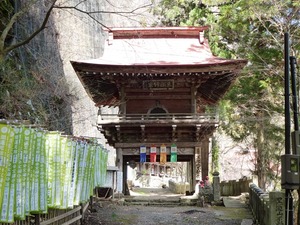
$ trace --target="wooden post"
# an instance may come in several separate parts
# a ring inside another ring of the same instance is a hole
[[[81,214],[80,224],[83,224],[83,216],[84,218],[83,213],[83,208],[84,206],[81,202],[80,205],[80,216]]]
[[[195,157],[194,155],[195,160],[194,163],[195,161],[194,165],[195,163],[195,168],[196,178],[201,179],[199,178],[203,179],[201,171],[202,171],[201,166],[201,147],[195,147]]]
[[[35,225],[40,225],[40,214],[35,214]]]
[[[203,140],[201,148],[201,175],[202,179],[205,179],[206,175],[207,177],[209,172],[208,166],[209,154],[209,139],[207,138],[204,140]]]
[[[90,196],[90,201],[89,205],[91,210],[93,209],[93,196]]]

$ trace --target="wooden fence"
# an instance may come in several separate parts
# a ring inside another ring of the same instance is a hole
[[[86,211],[91,203],[91,199],[90,202],[76,206],[72,209],[48,209],[48,213],[46,214],[34,214],[27,216],[25,220],[16,221],[13,223],[0,223],[0,225],[54,225],[72,225],[70,224],[76,225],[83,224],[84,216]]]

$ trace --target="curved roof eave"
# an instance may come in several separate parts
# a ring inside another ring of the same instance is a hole
[[[208,42],[204,37],[203,31],[209,27],[162,27],[154,28],[114,28],[109,30],[109,38],[105,44],[104,53],[101,58],[88,60],[70,61],[73,67],[86,90],[96,104],[101,104],[101,102],[112,102],[108,99],[114,99],[113,103],[117,97],[117,88],[113,86],[113,80],[123,76],[129,76],[142,75],[146,77],[155,75],[173,76],[194,74],[201,79],[201,75],[218,75],[218,77],[225,76],[232,76],[231,82],[233,82],[239,73],[247,63],[247,60],[239,59],[225,59],[214,56],[211,51]],[[222,89],[215,88],[213,90],[221,93],[225,93],[230,84]],[[209,97],[215,102],[219,98],[211,93],[209,93]],[[109,92],[105,98],[102,98],[103,94],[100,90]],[[218,86],[218,82],[211,82],[209,86],[213,85]],[[110,82],[103,82],[105,80]]]
[[[218,62],[208,63],[202,64],[204,63],[182,64],[175,64],[171,62],[163,62],[143,64],[128,64],[130,65],[104,64],[91,62],[77,61],[71,61],[73,67],[77,72],[92,73],[101,73],[105,74],[120,73],[155,73],[159,73],[163,74],[168,73],[188,73],[211,72],[229,70],[234,71],[238,71],[242,69],[247,64],[247,60],[221,60]]]

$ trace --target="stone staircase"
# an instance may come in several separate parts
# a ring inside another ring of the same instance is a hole
[[[158,196],[160,197],[154,196],[136,196],[134,197],[130,196],[124,198],[124,204],[127,205],[135,205],[154,206],[170,206],[168,207],[177,206],[195,206],[197,203],[198,198],[194,197],[186,196],[180,197],[174,196],[176,197],[172,197]]]
[[[197,204],[198,197],[196,196],[186,196],[183,194],[178,194],[174,193],[168,188],[134,188],[134,189],[130,191],[130,196],[124,196],[124,204],[127,205],[137,205],[158,206],[193,206]]]

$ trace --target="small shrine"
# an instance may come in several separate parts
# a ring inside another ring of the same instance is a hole
[[[187,183],[189,181],[191,192],[195,186],[196,179],[202,179],[209,174],[209,140],[219,123],[216,105],[228,90],[246,64],[246,60],[218,58],[212,54],[207,40],[204,36],[204,32],[209,27],[155,27],[151,28],[113,28],[108,30],[108,38],[106,42],[103,56],[98,59],[71,62],[82,84],[91,98],[99,108],[98,128],[105,136],[109,144],[116,148],[117,156],[116,161],[119,171],[123,171],[123,188],[126,184],[128,165],[135,166],[136,163],[149,163],[156,168],[169,162],[188,162],[188,170]]]

